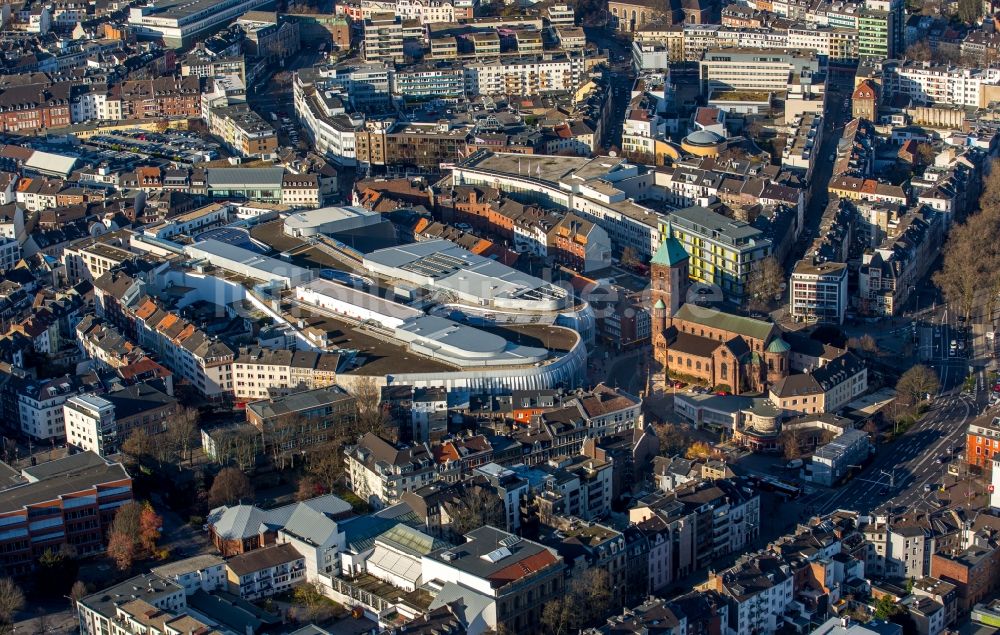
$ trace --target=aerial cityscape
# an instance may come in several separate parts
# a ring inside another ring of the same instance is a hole
[[[0,635],[988,635],[1000,628],[1000,0],[23,0],[0,5]]]

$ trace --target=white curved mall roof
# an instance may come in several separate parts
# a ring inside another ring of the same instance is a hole
[[[487,304],[499,308],[532,311],[555,311],[563,308],[571,301],[568,292],[564,289],[490,259],[472,253],[447,240],[440,239],[421,242],[378,250],[364,256],[363,267],[375,274],[386,278],[399,279],[424,287],[448,292],[465,303],[477,305]]]

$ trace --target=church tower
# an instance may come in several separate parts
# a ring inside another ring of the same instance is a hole
[[[672,234],[672,224],[668,221],[666,228],[666,239],[661,244],[654,255],[650,263],[651,289],[651,299],[655,304],[662,302],[665,308],[667,320],[673,318],[685,300],[689,284],[689,257],[682,245]]]

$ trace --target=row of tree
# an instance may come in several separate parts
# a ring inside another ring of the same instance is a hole
[[[1000,161],[994,161],[979,201],[980,211],[970,216],[964,223],[954,226],[944,247],[942,269],[934,274],[934,282],[941,290],[946,300],[967,320],[971,317],[977,305],[977,294],[981,291],[986,294],[984,305],[987,319],[991,318],[1000,294],[1000,242],[994,239],[1000,232]]]
[[[192,408],[185,408],[169,419],[167,426],[163,433],[152,436],[143,428],[134,429],[122,444],[122,452],[131,464],[139,464],[149,467],[168,464],[178,464],[190,461],[198,438],[200,417],[198,411]]]

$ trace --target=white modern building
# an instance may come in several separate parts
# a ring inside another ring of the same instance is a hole
[[[208,593],[221,590],[226,590],[226,576],[225,559],[212,554],[203,554],[151,568],[152,573],[182,586],[187,595],[191,595],[199,590]]]
[[[71,376],[67,375],[62,377],[39,382],[35,381],[29,383],[19,390],[17,398],[21,432],[38,441],[56,440],[65,438],[65,431],[63,406],[67,399],[76,394],[78,382],[73,382]]]
[[[484,61],[474,61],[465,65],[465,90],[468,95],[533,95],[550,91],[576,91],[585,81],[586,63],[582,56],[562,56],[549,59],[538,57],[507,58]]]
[[[473,253],[447,240],[440,239],[421,242],[378,250],[365,255],[363,266],[370,273],[383,278],[401,280],[454,297],[459,302],[493,308],[502,311],[551,312],[571,308],[574,297],[565,289],[519,271],[488,258]]]
[[[790,282],[790,313],[796,320],[829,322],[842,325],[850,299],[848,293],[848,269],[846,263],[834,262],[825,262],[815,263],[807,258],[796,263]]]
[[[384,220],[381,214],[358,207],[330,207],[299,212],[287,216],[284,221],[284,234],[299,238],[305,238],[318,234],[329,234],[359,230],[382,223]]]
[[[889,62],[883,66],[884,91],[891,95],[902,95],[920,102],[977,108],[987,106],[989,101],[984,87],[1000,85],[1000,69],[994,68],[983,69],[925,62]]]
[[[231,273],[267,283],[276,283],[289,290],[298,284],[310,281],[314,277],[311,271],[280,260],[261,255],[252,251],[213,239],[208,239],[185,247],[185,251],[189,257],[200,260]]]
[[[129,9],[128,23],[139,37],[150,39],[162,39],[167,46],[180,48],[188,44],[196,37],[266,3],[266,0],[162,0],[141,6]]]

